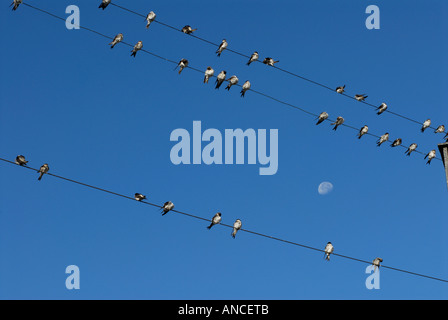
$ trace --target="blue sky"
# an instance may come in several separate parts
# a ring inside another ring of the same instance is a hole
[[[239,217],[248,229],[323,249],[328,240],[334,244],[335,252],[371,261],[379,255],[386,265],[448,279],[446,216],[447,187],[440,160],[427,167],[420,153],[405,158],[403,149],[377,148],[373,137],[356,138],[356,132],[344,127],[334,133],[328,123],[316,127],[313,118],[249,92],[241,100],[236,87],[228,92],[202,83],[202,75],[186,69],[180,77],[170,64],[141,53],[131,59],[128,47],[119,45],[111,51],[106,40],[83,30],[67,31],[64,23],[23,6],[13,13],[4,2],[0,15],[3,37],[0,64],[0,125],[1,157],[12,159],[23,153],[34,168],[48,162],[51,172],[132,196],[136,191],[147,195],[150,202],[174,201],[177,209],[210,218],[219,210],[223,215],[223,222],[230,224]],[[205,223],[174,213],[161,217],[156,209],[48,177],[38,183],[36,173],[3,163],[0,167],[0,299],[448,299],[447,284],[385,269],[381,272],[381,290],[366,290],[365,265],[334,256],[328,264],[319,253],[243,233],[232,239],[228,228],[217,227],[208,232]],[[388,102],[389,109],[422,121],[431,118],[434,125],[448,123],[445,95],[448,82],[447,46],[448,2],[440,0],[420,1],[279,1],[190,1],[187,7],[180,1],[115,1],[142,14],[154,10],[160,20],[180,28],[187,24],[198,28],[197,35],[218,43],[226,37],[230,48],[250,54],[254,51],[280,60],[279,66],[334,87],[345,84],[349,93],[368,93],[370,103]],[[416,141],[421,151],[433,150],[444,136],[420,132],[419,126],[388,114],[377,117],[374,111],[360,104],[260,64],[247,67],[245,58],[225,52],[217,59],[216,48],[154,23],[147,31],[142,19],[111,6],[104,11],[97,9],[100,1],[76,1],[81,10],[81,24],[112,36],[122,31],[127,42],[143,41],[144,48],[173,60],[189,59],[191,66],[204,70],[208,66],[251,81],[253,88],[318,113],[326,110],[332,117],[343,116],[348,124],[358,127],[368,124],[372,133],[402,137],[405,145]],[[259,176],[258,165],[173,165],[170,160],[170,132],[181,127],[191,131],[194,120],[200,120],[204,129],[279,129],[279,170],[275,176]],[[81,269],[81,289],[70,291],[65,288],[65,267],[76,264]],[[381,30],[367,30],[365,8],[374,3],[381,9]],[[70,1],[33,1],[33,5],[63,16]],[[335,190],[323,197],[316,189],[322,181],[332,182]]]

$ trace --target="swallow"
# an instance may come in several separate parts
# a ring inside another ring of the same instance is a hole
[[[115,45],[122,41],[124,37],[122,33],[120,33],[116,35],[111,43],[108,44],[111,45],[111,49],[113,49]]]
[[[367,133],[369,129],[367,125],[365,125],[365,126],[361,128],[358,134],[358,139],[362,139],[360,138]]]
[[[134,195],[135,200],[140,201],[147,199],[145,198],[147,197],[139,193],[135,193],[135,197]]]
[[[241,229],[242,225],[242,223],[240,219],[237,219],[234,224],[233,227],[232,237],[235,238],[237,231]]]
[[[412,143],[408,148],[406,152],[404,153],[408,155],[406,156],[410,156],[412,152],[416,150],[418,146],[416,143]]]
[[[377,115],[381,115],[384,111],[386,111],[388,107],[386,103],[382,103],[377,109]]]
[[[10,7],[13,6],[12,10],[14,11],[17,10],[17,9],[22,2],[22,0],[15,0],[11,3]]]
[[[444,133],[445,131],[445,127],[444,125],[440,125],[434,132],[435,133]]]
[[[163,210],[162,216],[166,214],[170,211],[174,209],[174,204],[170,201],[167,202],[166,201],[162,207],[162,212]]]
[[[401,145],[402,144],[402,140],[403,139],[399,138],[395,140],[394,141],[391,145],[391,147],[396,147]]]
[[[230,89],[232,86],[237,84],[239,80],[234,74],[233,76],[226,80],[226,81],[230,82],[229,83],[226,88],[227,90],[231,90]]]
[[[274,64],[279,62],[281,61],[276,61],[272,58],[268,57],[264,59],[263,63],[268,65],[270,66],[274,66]]]
[[[340,94],[344,93],[345,91],[345,89],[346,85],[342,86],[340,86],[336,88],[336,92]]]
[[[132,51],[130,52],[132,52],[131,56],[136,57],[137,52],[142,49],[143,45],[143,42],[141,41],[139,41],[134,47]]]
[[[205,72],[204,83],[208,83],[211,76],[212,78],[214,74],[214,70],[209,66],[209,68],[208,66]]]
[[[259,55],[257,51],[255,51],[251,56],[248,62],[247,63],[248,66],[253,62],[258,60],[259,59]]]
[[[389,140],[389,133],[386,133],[380,137],[377,142],[377,145],[378,147],[385,142]]]
[[[226,71],[222,71],[218,74],[217,78],[216,83],[215,81],[216,85],[215,89],[219,89],[222,84],[225,80],[226,76]]]
[[[44,174],[48,173],[49,169],[49,165],[47,164],[45,164],[40,167],[40,169],[36,172],[40,173],[40,175],[38,179],[40,181],[42,178]]]
[[[357,94],[356,96],[355,94],[355,99],[358,101],[365,101],[365,100],[368,96],[364,94]]]
[[[383,261],[383,259],[381,258],[375,258],[373,261],[372,265],[374,266],[374,272],[376,272],[376,270],[380,267],[380,263],[384,262]]]
[[[330,256],[333,252],[334,250],[333,244],[332,246],[331,242],[328,242],[326,246],[324,252],[325,250],[325,258],[328,262],[330,260]]]
[[[147,21],[146,29],[148,29],[149,28],[151,23],[156,19],[156,15],[152,10],[151,13],[150,11],[145,19],[145,21]]]
[[[179,67],[179,72],[178,72],[180,75],[183,70],[184,69],[188,66],[189,62],[187,59],[181,59],[177,66],[174,70],[176,70],[177,67]]]
[[[339,116],[334,123],[331,123],[331,125],[335,125],[333,129],[334,130],[336,131],[338,127],[339,126],[343,124],[345,120],[344,118]]]
[[[434,159],[436,156],[436,150],[431,150],[425,157],[424,159],[428,158],[427,164],[429,165],[431,163],[432,159]]]
[[[251,87],[251,83],[248,81],[247,81],[243,84],[241,92],[239,93],[241,93],[241,97],[244,97],[246,92],[246,91],[250,90]]]
[[[219,212],[215,214],[211,221],[211,224],[206,228],[210,230],[213,226],[220,223],[222,219],[221,214],[220,212]]]
[[[318,122],[315,124],[318,125],[327,119],[328,119],[329,115],[327,112],[323,112],[318,116],[317,120],[318,118]]]
[[[23,155],[18,155],[16,158],[15,163],[18,165],[22,166],[26,166],[26,165],[28,162]]]
[[[431,122],[431,121],[432,120],[428,119],[423,123],[421,130],[421,132],[424,132],[429,126],[430,128]]]
[[[220,57],[222,52],[227,48],[228,44],[225,38],[224,40],[223,38],[222,42],[216,52],[218,56],[219,57]]]
[[[187,25],[185,26],[180,30],[184,33],[187,34],[191,35],[189,34],[191,34],[196,31],[197,31],[197,29],[193,29],[191,26]]]
[[[111,2],[111,0],[102,0],[102,2],[98,8],[102,8],[103,10],[107,8],[107,7]]]

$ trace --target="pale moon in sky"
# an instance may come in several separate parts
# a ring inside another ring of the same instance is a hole
[[[329,193],[333,190],[333,185],[329,182],[323,182],[319,185],[318,189],[318,193],[321,195],[325,195]]]

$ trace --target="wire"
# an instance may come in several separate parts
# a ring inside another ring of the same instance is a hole
[[[309,115],[317,118],[319,114],[316,114],[307,110],[276,98],[267,94],[251,89],[249,90],[254,93],[282,104],[303,112]],[[154,53],[145,49],[139,50],[159,59],[173,64],[178,65],[178,62],[169,59]],[[47,11],[33,6],[27,3],[23,3],[24,5],[40,12],[61,20],[65,22],[65,19],[51,13]],[[115,37],[108,36],[95,30],[82,26],[79,27],[82,29],[88,31],[101,36],[109,40],[113,40]],[[188,64],[187,68],[199,73],[202,74],[205,72],[189,65]],[[342,126],[346,127],[358,132],[360,130],[357,128],[343,123]],[[135,47],[133,45],[124,41],[119,42],[131,48]],[[382,138],[377,135],[368,132],[366,135],[372,136],[378,139]],[[412,151],[418,153],[422,155],[427,155],[419,150]],[[121,7],[119,7],[133,13],[138,14],[128,9]],[[443,162],[443,160],[437,157],[433,158]],[[330,119],[326,119],[326,121],[335,122],[335,121]],[[403,145],[399,146],[407,149],[407,147]],[[243,87],[239,84],[235,85],[239,87]],[[211,77],[215,78],[216,76]]]
[[[337,91],[333,88],[324,84],[303,76],[287,70],[274,65],[273,68],[290,75],[308,82],[334,92]],[[385,110],[385,112],[417,124],[422,125],[422,122],[416,120],[398,113],[389,110]],[[141,14],[137,12],[124,7],[113,2],[110,4],[122,10],[141,17],[146,18],[146,15]],[[178,32],[184,33],[180,29],[168,24],[161,21],[156,18],[154,22]],[[193,34],[189,34],[189,36],[206,43],[217,47],[220,45],[218,44]],[[243,57],[250,59],[250,56],[229,48],[225,50]],[[377,110],[379,106],[368,102],[364,101],[358,101]],[[341,95],[351,99],[357,101],[356,98],[345,93],[342,93]],[[437,128],[430,126],[430,129],[436,130]],[[254,61],[260,63],[264,64],[259,60]]]
[[[135,200],[135,198],[128,196],[106,189],[72,179],[68,178],[48,172],[44,175],[46,175],[72,183],[76,184],[99,191],[130,200],[134,201],[154,207],[162,209],[162,206],[144,200],[140,201]],[[238,231],[244,232],[258,236],[281,242],[307,249],[323,253],[325,253],[325,250],[295,242],[272,236],[242,228]],[[384,268],[421,277],[431,279],[442,282],[448,283],[448,280],[406,270],[384,265],[381,265],[381,268]],[[210,222],[211,219],[204,218],[193,214],[173,209],[170,211],[199,220]],[[336,253],[332,253],[332,255],[346,259],[372,265],[372,262],[348,256]],[[38,169],[27,166],[19,166],[14,162],[4,158],[0,158],[1,161],[33,171],[39,172]],[[233,226],[221,223],[220,226],[233,229]]]

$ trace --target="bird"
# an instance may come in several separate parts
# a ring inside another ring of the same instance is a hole
[[[216,52],[218,56],[219,57],[220,57],[222,52],[227,48],[228,44],[225,38],[224,40],[223,38],[222,42]]]
[[[358,139],[362,139],[360,138],[367,133],[369,129],[367,125],[363,126],[360,130],[358,134]]]
[[[232,86],[237,84],[239,80],[234,74],[233,76],[226,80],[226,81],[230,82],[229,83],[226,88],[227,90],[231,90],[230,89]]]
[[[431,150],[425,157],[424,159],[428,158],[427,164],[429,165],[431,163],[432,159],[434,159],[436,156],[436,150]]]
[[[276,61],[272,58],[270,57],[268,57],[264,59],[263,63],[268,65],[270,66],[274,66],[274,64],[279,62],[281,61]]]
[[[137,52],[142,49],[143,45],[143,42],[142,41],[138,41],[138,43],[136,44],[131,52],[133,53],[130,55],[136,57]]]
[[[381,115],[384,111],[386,111],[388,107],[386,103],[382,103],[377,109],[378,113],[377,111],[377,115]]]
[[[432,120],[428,119],[423,123],[421,130],[421,132],[424,132],[429,126],[430,128],[431,122],[431,121]]]
[[[329,115],[327,112],[323,112],[318,116],[317,120],[318,118],[318,122],[315,124],[318,125],[327,119],[328,119]]]
[[[214,74],[214,70],[209,66],[209,68],[208,66],[205,72],[204,83],[208,83],[211,76],[212,78]]]
[[[155,20],[156,16],[156,15],[152,10],[151,13],[150,11],[145,19],[145,21],[147,21],[146,29],[148,29],[149,28],[151,23]]]
[[[188,66],[189,62],[187,59],[181,59],[177,66],[174,70],[176,70],[177,67],[179,67],[179,72],[178,72],[180,75],[183,70],[184,69]]]
[[[226,76],[226,71],[222,70],[224,71],[222,71],[218,74],[217,79],[215,83],[216,83],[216,85],[215,89],[219,89],[222,84],[225,80]]]
[[[166,214],[170,211],[174,209],[174,204],[170,201],[167,202],[166,201],[162,207],[162,212],[163,210],[162,216]]]
[[[13,1],[10,6],[10,7],[13,6],[12,10],[14,11],[17,10],[17,9],[22,2],[22,0],[13,0]]]
[[[331,125],[335,125],[333,129],[334,130],[336,131],[338,127],[339,126],[343,124],[345,120],[344,118],[339,116],[334,123],[331,123]]]
[[[364,94],[356,94],[355,97],[356,100],[359,101],[365,101],[365,100],[368,96]]]
[[[259,59],[259,55],[257,51],[255,51],[251,56],[248,62],[247,63],[248,66],[253,62],[258,60]]]
[[[401,145],[402,144],[402,140],[403,139],[399,138],[395,140],[394,141],[391,145],[391,147],[396,147]]]
[[[385,133],[385,134],[381,136],[377,142],[377,146],[379,147],[385,142],[389,140],[389,133]]]
[[[113,49],[115,45],[122,41],[124,37],[122,33],[120,33],[116,35],[111,43],[108,44],[111,45],[111,49]]]
[[[140,201],[147,199],[145,198],[147,197],[139,193],[135,193],[135,197],[134,195],[135,200]]]
[[[416,143],[412,143],[408,148],[406,152],[404,153],[408,155],[406,156],[410,156],[412,152],[416,150],[418,146]]]
[[[187,34],[191,35],[189,34],[191,34],[195,31],[197,31],[197,29],[193,29],[191,26],[187,25],[185,26],[180,30],[184,33]]]
[[[434,132],[435,133],[444,133],[445,131],[445,127],[444,125],[440,125]]]
[[[381,258],[377,258],[379,257],[375,258],[373,261],[374,271],[375,273],[376,271],[380,266],[380,263],[384,262],[383,261],[383,259]]]
[[[234,224],[233,227],[232,237],[235,238],[237,231],[241,229],[242,225],[242,223],[240,219],[237,219]]]
[[[346,85],[342,86],[340,86],[336,88],[336,92],[341,94],[345,92],[345,89]]]
[[[246,91],[250,90],[251,86],[251,85],[250,81],[247,81],[243,84],[241,92],[241,97],[244,97],[246,92]]]
[[[102,0],[102,2],[98,8],[102,8],[103,10],[107,8],[107,7],[111,2],[111,0]]]
[[[331,242],[328,242],[325,248],[325,258],[328,262],[330,259],[330,255],[333,253],[334,249],[334,248]]]
[[[18,155],[16,158],[15,163],[18,165],[22,166],[26,166],[26,165],[28,162],[23,155]]]
[[[42,178],[44,174],[48,173],[49,169],[49,165],[47,164],[45,164],[40,167],[40,169],[36,172],[40,173],[40,175],[38,179],[40,181]]]
[[[211,224],[206,228],[210,230],[213,226],[220,223],[222,219],[221,214],[220,212],[219,212],[215,214],[211,221]]]

